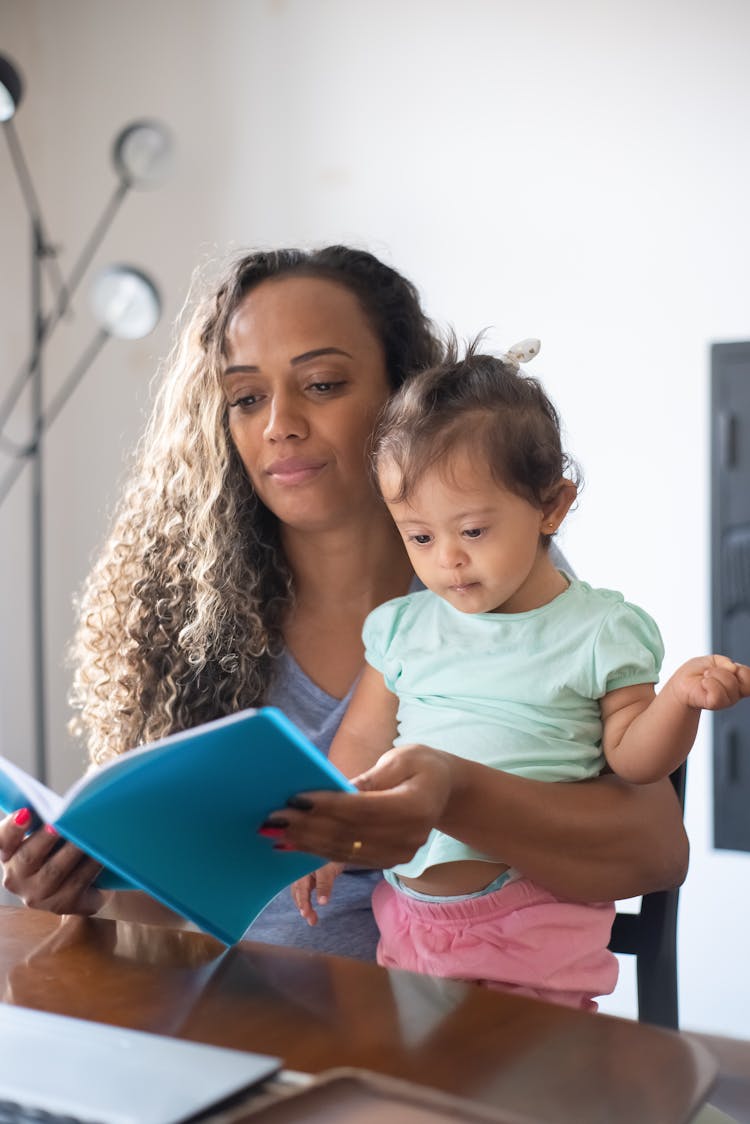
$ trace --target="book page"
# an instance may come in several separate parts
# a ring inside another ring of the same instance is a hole
[[[11,813],[28,805],[44,823],[53,823],[59,813],[62,803],[61,798],[44,784],[13,763],[0,756],[0,809],[6,813]]]
[[[195,727],[140,746],[107,760],[100,765],[92,766],[70,786],[59,800],[57,815],[61,816],[81,798],[90,800],[111,787],[120,784],[125,776],[136,774],[144,767],[151,769],[158,756],[174,754],[174,749],[182,744],[191,744],[202,727]],[[238,713],[216,721],[209,725],[233,725],[245,720],[250,713],[258,713],[254,710]]]
[[[273,708],[240,712],[181,732],[125,754],[91,772],[67,792],[55,824],[59,832],[129,884],[137,886],[229,945],[240,939],[253,919],[285,886],[324,863],[324,858],[300,852],[279,853],[257,830],[267,815],[298,793],[319,790],[356,792],[351,784],[285,716]]]

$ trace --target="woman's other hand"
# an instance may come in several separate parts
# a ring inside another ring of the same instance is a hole
[[[388,750],[373,767],[352,780],[360,791],[356,794],[321,792],[305,793],[305,799],[272,814],[267,819],[272,823],[275,816],[287,822],[282,839],[290,848],[319,854],[337,862],[358,864],[378,868],[393,866],[411,859],[440,818],[453,787],[452,756],[419,744]],[[308,810],[299,810],[302,802],[312,804]]]
[[[32,818],[28,808],[20,810],[0,820],[0,860],[3,866],[3,884],[6,889],[20,898],[28,907],[60,914],[92,915],[100,910],[106,901],[106,895],[92,885],[101,870],[101,865],[67,842],[62,842],[59,835],[47,825],[27,835]]]

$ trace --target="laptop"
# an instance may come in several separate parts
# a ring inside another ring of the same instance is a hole
[[[282,1066],[280,1058],[186,1041],[0,1003],[0,1117],[13,1120],[12,1106],[38,1110],[40,1120],[44,1112],[97,1124],[177,1124],[275,1075]]]

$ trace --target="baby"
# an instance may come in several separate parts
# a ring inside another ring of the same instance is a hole
[[[374,465],[379,487],[425,590],[382,604],[364,622],[366,667],[331,749],[330,758],[349,778],[365,771],[391,746],[424,743],[503,770],[553,782],[595,777],[605,765],[634,783],[648,783],[671,773],[690,753],[702,710],[728,707],[750,694],[750,669],[718,654],[689,660],[655,693],[664,651],[659,630],[648,615],[613,591],[594,588],[555,567],[548,548],[578,494],[575,473],[562,450],[558,414],[539,384],[519,367],[539,349],[538,341],[526,341],[501,359],[470,350],[410,379],[390,401],[374,438]],[[617,983],[617,961],[607,948],[614,911],[612,903],[563,902],[504,864],[501,855],[485,855],[436,830],[409,862],[386,872],[372,899],[380,934],[377,959],[381,964],[518,991],[589,1009]],[[312,925],[318,920],[310,898],[315,886],[318,904],[325,904],[342,865],[331,863],[292,886],[301,915]]]

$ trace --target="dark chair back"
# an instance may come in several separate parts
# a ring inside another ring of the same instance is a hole
[[[678,1003],[676,943],[679,888],[643,895],[639,914],[618,913],[615,918],[609,947],[613,952],[634,955],[636,962],[639,1021],[674,1029],[678,1029]],[[670,777],[683,809],[687,764],[683,763]]]

